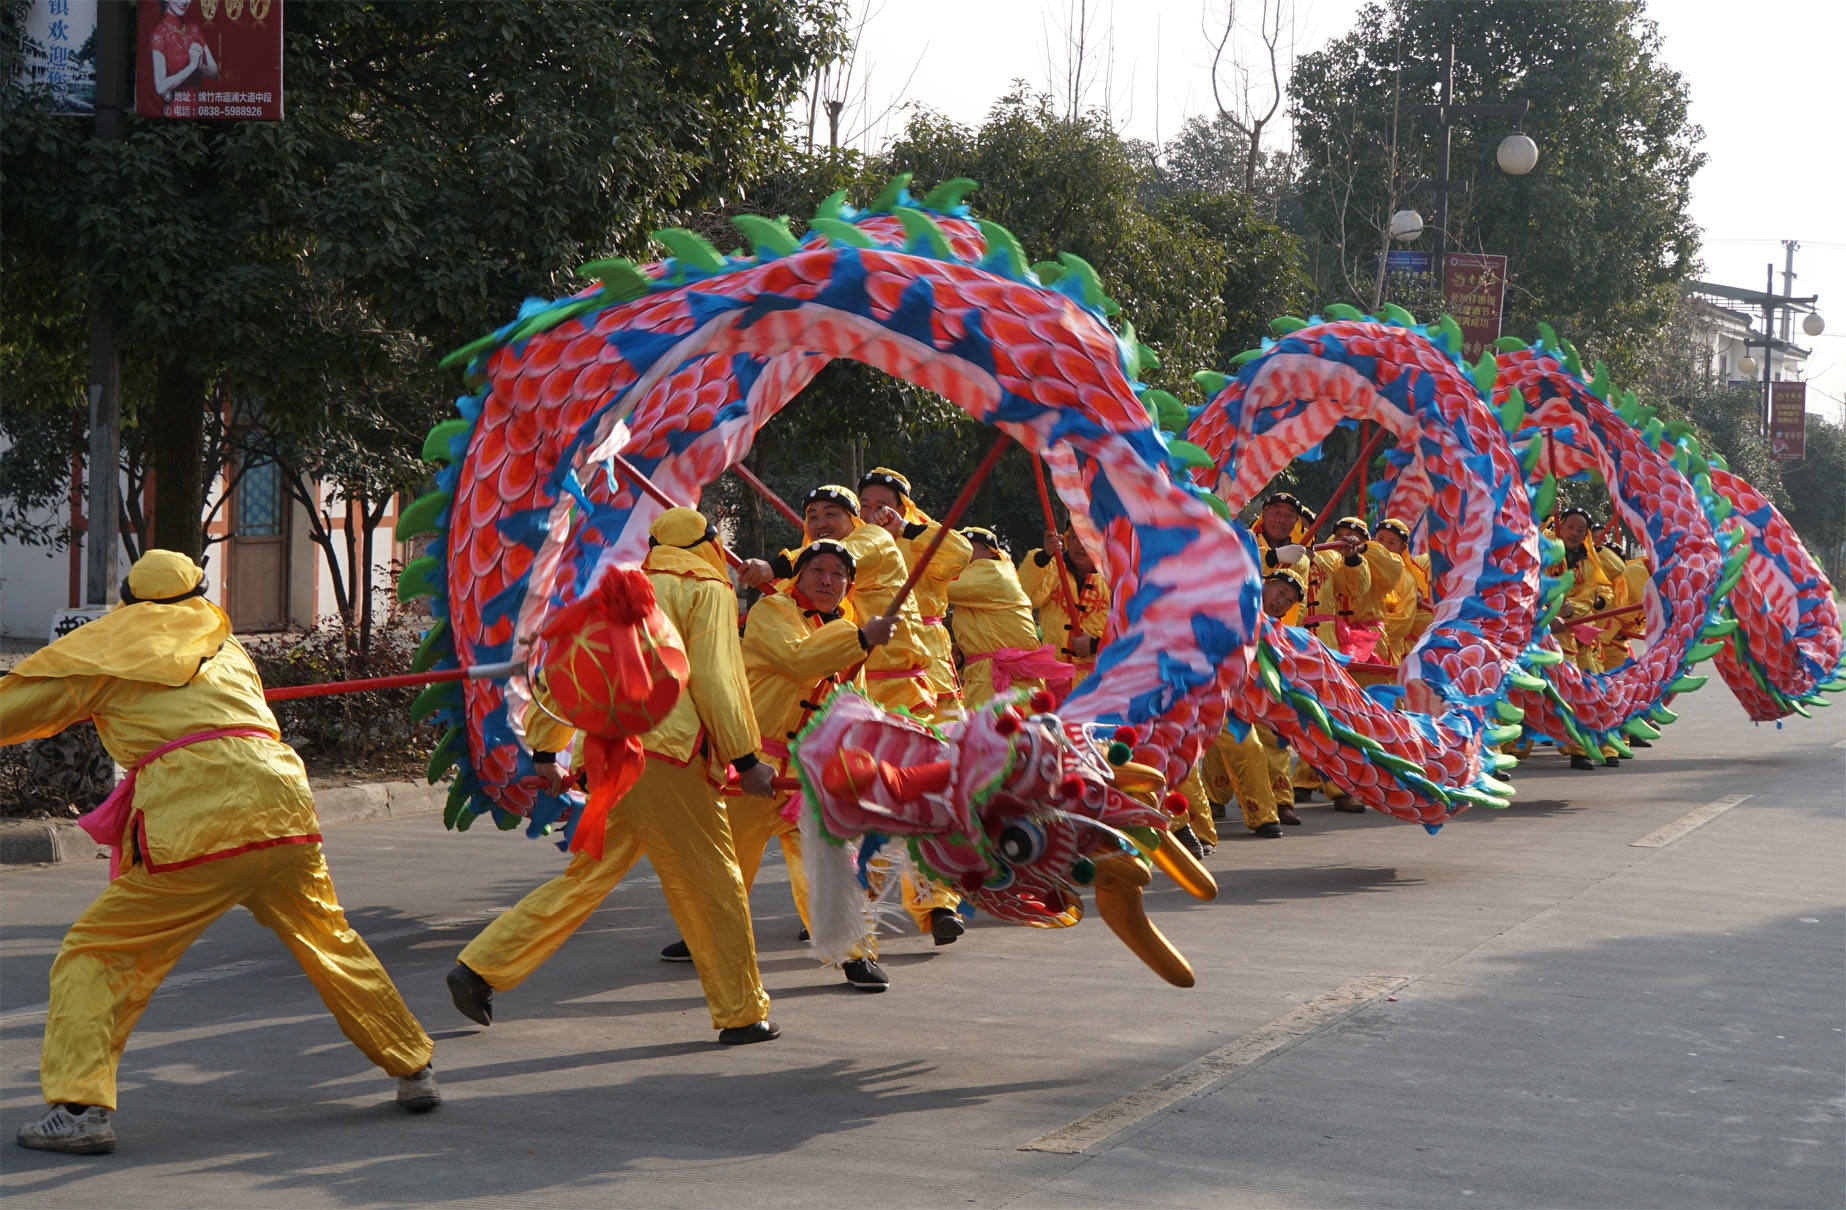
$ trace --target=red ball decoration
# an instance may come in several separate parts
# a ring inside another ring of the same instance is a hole
[[[1085,782],[1080,776],[1074,773],[1068,773],[1060,781],[1057,788],[1058,797],[1065,799],[1074,799],[1079,797],[1083,794],[1085,787]]]
[[[1032,692],[1029,700],[1029,704],[1034,713],[1050,713],[1056,705],[1056,699],[1048,690],[1041,688]]]
[[[1167,812],[1176,818],[1182,817],[1188,814],[1190,810],[1190,804],[1184,795],[1176,791],[1169,791],[1163,799],[1162,805]]]
[[[593,590],[554,615],[543,633],[547,644],[543,668],[546,686],[560,716],[587,733],[613,739],[643,735],[664,720],[678,700],[689,674],[689,663],[675,631],[656,605],[651,585],[640,571],[622,568],[606,575]]]
[[[1137,742],[1138,736],[1135,728],[1125,725],[1117,727],[1112,735],[1112,740],[1132,746]]]
[[[1018,732],[1023,723],[1023,719],[1016,710],[1009,707],[999,715],[994,724],[995,730],[1000,736],[1010,736]]]
[[[961,877],[960,884],[964,893],[971,896],[978,893],[983,889],[985,881],[979,873],[969,872]]]

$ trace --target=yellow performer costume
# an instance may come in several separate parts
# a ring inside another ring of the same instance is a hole
[[[1599,546],[1595,555],[1610,586],[1610,610],[1643,602],[1647,571],[1644,560],[1624,560],[1619,552],[1608,546]],[[1602,622],[1598,656],[1603,671],[1612,671],[1630,659],[1629,643],[1645,634],[1645,613],[1638,610],[1606,619]]]
[[[1394,598],[1384,624],[1396,647],[1396,660],[1401,661],[1433,621],[1433,595],[1431,590],[1429,555],[1411,552],[1411,528],[1403,521],[1393,518],[1379,524],[1379,545],[1385,546],[1385,533],[1396,534],[1405,547],[1401,552],[1385,548],[1396,557],[1410,577],[1411,585],[1401,585],[1394,592]]]
[[[1221,802],[1236,797],[1247,829],[1266,837],[1281,836],[1280,819],[1268,750],[1265,746],[1260,728],[1250,725],[1241,741],[1227,728],[1220,732],[1206,751],[1203,764],[1207,788],[1212,799]],[[1286,752],[1280,752],[1282,764],[1286,771]]]
[[[491,1023],[491,997],[467,978],[470,971],[492,992],[516,988],[581,925],[644,853],[655,870],[669,908],[694,957],[713,1025],[724,1043],[759,1041],[777,1036],[758,969],[745,886],[720,790],[729,763],[746,772],[756,764],[759,742],[736,629],[736,601],[712,528],[698,511],[676,507],[661,514],[649,528],[651,547],[643,565],[660,609],[684,641],[691,669],[685,691],[666,718],[642,738],[647,760],[640,778],[607,815],[603,856],[577,852],[563,873],[526,896],[468,943],[449,982],[459,1010],[484,1024]],[[545,710],[542,686],[526,719],[527,742],[543,757],[565,749],[575,733]]]
[[[1056,652],[1041,643],[1030,600],[1015,568],[996,534],[989,530],[969,527],[962,532],[991,554],[973,559],[947,589],[947,600],[954,608],[954,638],[964,657],[963,678],[965,703],[971,710],[996,696],[996,675],[1008,681],[1007,690],[1035,691],[1046,683],[1041,677],[1022,675],[1023,671],[1049,660],[1057,661]]]
[[[98,1152],[114,1148],[106,1113],[116,1107],[116,1071],[130,1032],[164,976],[209,924],[240,903],[287,944],[349,1040],[400,1083],[399,1101],[412,1109],[431,1108],[440,1100],[429,1070],[433,1045],[377,959],[344,919],[325,863],[312,794],[298,756],[282,742],[255,667],[220,608],[203,599],[203,571],[182,553],[154,549],[134,563],[118,608],[24,659],[0,681],[0,745],[50,736],[78,722],[92,720],[109,755],[133,772],[121,798],[121,872],[70,928],[50,972],[50,1000],[41,1061],[41,1091],[54,1110],[20,1132],[27,1147]],[[91,1129],[53,1122],[60,1111]],[[62,1106],[95,1107],[73,1115]]]
[[[864,686],[858,671],[868,652],[859,627],[840,613],[820,611],[792,589],[761,597],[747,614],[741,649],[765,757],[779,774],[788,771],[791,744],[815,710],[841,685]],[[729,807],[746,888],[751,887],[769,839],[774,836],[781,844],[797,909],[806,925],[808,896],[797,824],[784,816],[781,800],[735,799]],[[848,958],[875,958],[875,941],[869,937]]]
[[[921,628],[918,636],[926,655],[927,686],[934,697],[934,714],[946,716],[958,713],[964,691],[954,663],[952,642],[947,624],[948,589],[972,559],[972,545],[964,535],[950,529],[911,593],[918,609]],[[903,535],[897,542],[905,561],[905,571],[908,576],[943,527],[914,504],[908,479],[894,470],[878,466],[861,477],[858,487],[861,498],[869,488],[882,487],[895,494],[904,520]]]
[[[1056,650],[1057,658],[1073,668],[1072,690],[1094,670],[1097,649],[1104,635],[1110,606],[1110,589],[1098,570],[1081,571],[1067,549],[1063,557],[1064,574],[1059,571],[1050,552],[1042,548],[1030,551],[1017,567],[1020,582],[1038,613],[1040,636]],[[1091,640],[1089,652],[1079,655],[1073,648],[1079,635]],[[1067,609],[1064,583],[1074,596]]]
[[[1265,575],[1278,569],[1287,569],[1297,575],[1304,594],[1312,572],[1309,554],[1304,547],[1295,558],[1284,562],[1278,554],[1279,548],[1291,545],[1301,546],[1303,509],[1298,499],[1288,492],[1273,492],[1264,499],[1257,524],[1251,530]],[[1299,625],[1302,615],[1302,606],[1298,604],[1279,620],[1288,625]],[[1272,539],[1269,528],[1269,517],[1277,518],[1276,533],[1284,533],[1282,525],[1288,526],[1284,537]]]
[[[1558,576],[1569,570],[1574,578],[1553,630],[1567,659],[1584,671],[1598,673],[1604,671],[1600,638],[1594,635],[1579,636],[1571,627],[1570,619],[1613,607],[1614,590],[1603,568],[1593,536],[1594,524],[1588,513],[1581,508],[1569,508],[1560,513],[1555,524],[1546,528],[1566,543],[1565,560],[1548,568],[1548,574]],[[1581,746],[1572,741],[1565,741],[1560,748],[1571,757],[1574,767],[1590,767],[1593,762]],[[1619,764],[1614,748],[1605,746],[1600,754],[1608,765]],[[1582,545],[1570,547],[1570,537],[1577,531],[1572,522],[1579,522],[1583,530]],[[1602,623],[1587,623],[1588,628],[1599,633]]]
[[[846,547],[854,562],[853,586],[845,615],[856,623],[886,613],[909,575],[905,555],[887,531],[859,520],[860,501],[854,491],[831,483],[811,490],[804,499],[803,512],[816,503],[836,503],[849,517],[850,531],[834,538]],[[936,698],[930,687],[929,656],[923,635],[925,628],[914,590],[899,609],[892,639],[866,653],[864,671],[865,695],[887,709],[902,709],[927,720],[933,713]],[[793,554],[784,552],[770,563],[775,575],[785,580],[793,574]],[[804,525],[803,548],[819,537]]]
[[[1400,656],[1393,653],[1385,620],[1392,606],[1394,590],[1408,592],[1409,578],[1397,557],[1370,538],[1369,528],[1361,517],[1347,516],[1336,521],[1334,531],[1347,530],[1362,540],[1359,549],[1349,556],[1336,550],[1314,552],[1315,616],[1329,619],[1318,624],[1316,632],[1327,646],[1365,659],[1364,653],[1348,650],[1354,644],[1341,642],[1342,625],[1348,633],[1369,631],[1378,635],[1368,662],[1393,663]],[[1298,759],[1295,764],[1294,787],[1307,792],[1323,785],[1319,772]],[[1336,810],[1358,813],[1364,809],[1342,790],[1328,786]]]

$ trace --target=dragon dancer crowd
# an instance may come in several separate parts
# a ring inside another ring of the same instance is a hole
[[[739,599],[714,526],[695,509],[670,508],[653,520],[643,571],[688,653],[691,677],[673,710],[643,737],[646,767],[604,818],[600,843],[581,846],[563,872],[496,919],[462,950],[447,982],[456,1009],[484,1027],[493,1023],[495,995],[515,989],[581,925],[643,854],[654,868],[680,934],[660,957],[694,964],[719,1042],[733,1046],[777,1038],[757,963],[748,896],[770,839],[779,843],[804,925],[808,908],[792,794],[776,789],[800,730],[836,686],[851,686],[885,707],[943,720],[1009,692],[1046,690],[1059,701],[1094,671],[1110,606],[1110,585],[1068,526],[1016,561],[995,530],[973,526],[947,532],[919,507],[903,473],[876,467],[855,486],[817,486],[802,500],[803,536],[796,549],[745,562],[737,579],[764,591],[737,626]],[[131,1030],[160,982],[207,925],[240,903],[287,944],[349,1040],[397,1082],[397,1103],[415,1113],[439,1104],[431,1040],[340,908],[325,860],[303,763],[282,740],[254,664],[204,590],[204,572],[185,555],[154,549],[133,564],[116,610],[30,655],[0,680],[0,744],[22,743],[88,720],[128,777],[85,826],[114,849],[110,884],[72,926],[53,965],[40,1075],[47,1110],[17,1133],[24,1147],[88,1154],[113,1151],[117,1068]],[[1341,516],[1318,545],[1314,516],[1289,492],[1265,497],[1251,530],[1263,565],[1262,609],[1347,655],[1360,679],[1386,680],[1434,617],[1438,587],[1406,524]],[[1211,852],[1232,801],[1253,837],[1280,839],[1319,790],[1343,813],[1366,809],[1292,755],[1274,731],[1258,725],[1216,736],[1181,787],[1191,810],[1174,836],[1198,857]],[[1593,672],[1619,664],[1643,626],[1638,604],[1646,567],[1597,542],[1591,516],[1568,508],[1553,523],[1575,581],[1555,629],[1568,659]],[[541,679],[522,725],[544,789],[561,793],[584,776],[569,766],[574,734],[556,718]],[[965,933],[960,896],[952,889],[888,870],[918,931],[947,946]],[[879,993],[890,984],[870,932],[839,966],[852,987]],[[1575,768],[1615,765],[1617,756],[1565,746]],[[922,558],[914,591],[890,608]]]

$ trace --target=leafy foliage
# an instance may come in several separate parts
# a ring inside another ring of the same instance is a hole
[[[1695,148],[1702,132],[1688,120],[1686,84],[1662,61],[1660,38],[1637,0],[1584,4],[1529,4],[1514,0],[1393,0],[1363,9],[1352,32],[1299,61],[1290,87],[1303,175],[1299,183],[1304,229],[1325,253],[1316,278],[1326,299],[1349,295],[1351,280],[1368,280],[1392,205],[1413,200],[1426,215],[1435,209],[1427,197],[1405,198],[1409,178],[1434,176],[1434,120],[1414,115],[1414,106],[1434,102],[1444,47],[1455,44],[1455,100],[1460,103],[1531,100],[1523,128],[1541,148],[1538,166],[1525,177],[1509,177],[1494,167],[1494,149],[1509,129],[1506,119],[1464,117],[1453,127],[1452,176],[1472,185],[1451,207],[1450,249],[1504,253],[1511,259],[1506,328],[1522,331],[1541,319],[1609,363],[1617,381],[1635,380],[1648,344],[1665,322],[1697,252],[1697,230],[1689,214],[1691,179],[1705,159]]]

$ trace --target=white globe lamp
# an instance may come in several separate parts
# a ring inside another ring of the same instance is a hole
[[[1390,237],[1398,242],[1409,243],[1419,238],[1424,229],[1424,220],[1418,212],[1412,209],[1396,211],[1391,217],[1389,228]]]
[[[1739,360],[1737,367],[1740,374],[1747,379],[1755,376],[1758,368],[1758,363],[1752,356],[1746,355]]]
[[[1824,333],[1826,325],[1824,319],[1816,313],[1810,313],[1803,319],[1802,329],[1805,334],[1811,337],[1818,337]]]
[[[1524,176],[1534,168],[1538,159],[1538,149],[1534,141],[1524,133],[1515,133],[1503,139],[1497,147],[1496,160],[1502,171],[1512,176]]]

